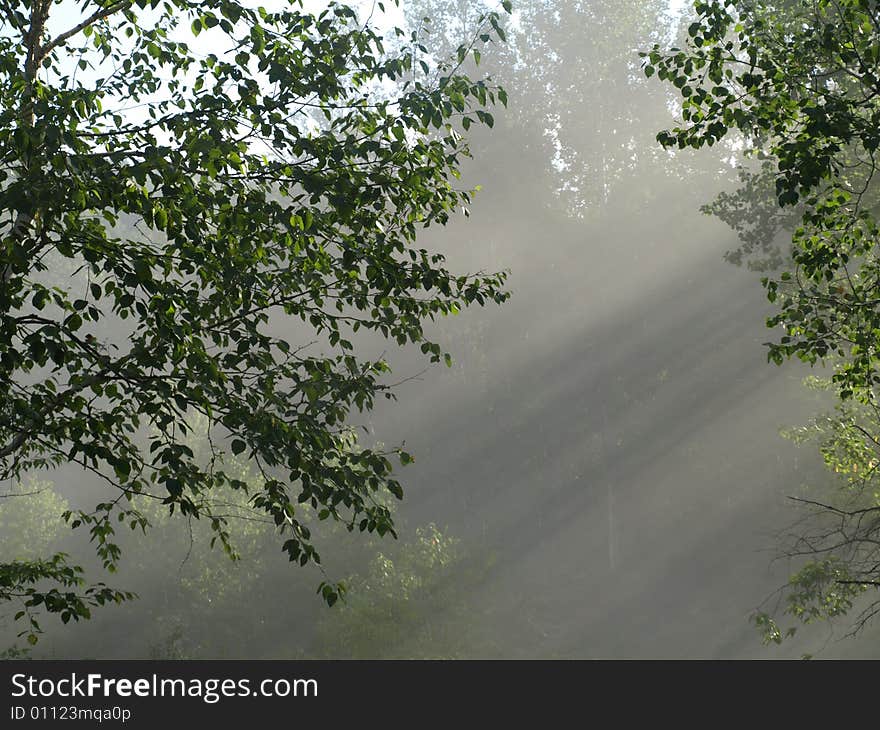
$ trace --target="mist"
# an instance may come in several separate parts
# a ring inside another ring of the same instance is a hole
[[[90,620],[66,626],[48,619],[34,658],[774,658],[871,656],[878,634],[869,624],[856,638],[847,638],[848,624],[807,626],[779,646],[764,646],[749,616],[789,578],[797,563],[780,557],[780,539],[802,514],[790,497],[832,484],[815,448],[794,445],[779,433],[830,407],[830,400],[803,387],[803,378],[818,371],[793,362],[778,367],[766,361],[768,303],[758,272],[727,262],[725,254],[741,245],[734,230],[700,208],[738,185],[739,150],[734,142],[696,153],[663,151],[654,136],[674,123],[674,105],[666,88],[642,74],[637,51],[673,41],[688,23],[680,5],[651,0],[525,0],[516,4],[507,45],[493,44],[471,73],[489,74],[508,90],[509,105],[495,113],[494,129],[474,130],[462,186],[481,186],[467,214],[421,234],[420,246],[445,253],[453,271],[509,271],[510,301],[437,319],[432,333],[453,354],[453,366],[427,366],[419,351],[364,336],[356,344],[371,356],[387,353],[397,396],[352,421],[362,442],[404,446],[416,460],[398,470],[406,494],[396,509],[401,531],[397,541],[316,524],[326,574],[349,581],[349,596],[330,609],[314,594],[322,573],[291,564],[261,532],[244,535],[241,560],[233,564],[186,520],[158,521],[154,530],[124,534],[125,559],[109,581],[138,593],[139,600],[96,611]],[[402,0],[402,15],[412,28],[425,16],[434,18],[424,42],[437,58],[453,50],[482,7],[478,0]],[[71,465],[38,475],[74,507],[91,505],[102,492],[94,478]],[[85,536],[64,530],[53,539],[97,575],[101,572]],[[2,624],[4,646],[16,644],[15,625]]]

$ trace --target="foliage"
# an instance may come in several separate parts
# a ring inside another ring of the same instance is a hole
[[[806,424],[783,431],[783,436],[797,444],[815,444],[829,472],[834,475],[833,490],[822,484],[793,499],[808,511],[785,543],[784,554],[802,563],[779,595],[772,611],[759,610],[753,618],[763,634],[765,642],[781,642],[783,635],[774,616],[780,612],[806,624],[819,619],[833,619],[847,614],[861,595],[869,588],[880,584],[878,572],[878,537],[880,533],[880,458],[876,434],[880,433],[880,404],[852,399],[838,402],[833,412],[816,416]],[[862,602],[856,616],[854,631],[860,628],[880,610],[880,601]],[[807,378],[808,387],[819,391],[832,389],[831,380]],[[792,626],[785,634],[791,635],[795,632]]]
[[[615,193],[633,195],[633,181],[666,157],[638,139],[640,128],[649,129],[648,119],[655,118],[658,125],[666,112],[666,96],[647,86],[639,74],[635,49],[666,37],[669,29],[668,3],[661,0],[520,0],[504,27],[509,43],[482,61],[510,92],[515,102],[504,116],[504,129],[492,138],[496,143],[507,142],[510,134],[516,134],[517,156],[510,156],[510,176],[522,177],[515,166],[523,164],[522,155],[527,155],[537,174],[520,184],[532,183],[531,200],[553,190],[555,207],[578,217],[599,214]],[[433,56],[442,57],[470,34],[489,3],[484,0],[415,0],[404,5],[407,20]]]
[[[830,620],[847,613],[853,606],[854,599],[866,589],[851,577],[844,564],[833,557],[811,561],[790,577],[784,613],[792,616],[805,624],[818,620]],[[764,643],[780,644],[784,638],[794,636],[797,626],[787,628],[784,637],[775,617],[761,609],[753,614],[752,621],[760,632]]]
[[[657,46],[644,55],[644,70],[680,90],[682,123],[657,135],[663,147],[700,148],[735,134],[745,150],[760,158],[758,170],[744,172],[742,189],[709,205],[739,232],[744,245],[732,260],[752,257],[751,264],[770,273],[762,281],[778,310],[766,323],[783,333],[768,345],[768,359],[778,364],[793,356],[811,364],[833,363],[831,383],[841,400],[836,415],[816,418],[809,426],[786,433],[795,440],[817,439],[825,463],[843,483],[830,500],[824,496],[804,500],[819,512],[813,525],[801,525],[787,554],[808,560],[784,588],[784,612],[804,622],[846,614],[864,588],[878,584],[874,546],[878,503],[875,479],[880,421],[877,417],[878,353],[880,346],[880,260],[877,246],[879,201],[874,158],[880,142],[880,77],[876,74],[880,50],[880,7],[864,0],[794,0],[741,2],[696,2],[684,47],[664,50]],[[781,641],[782,633],[771,615],[760,610],[755,618],[767,641]],[[792,231],[788,250],[779,249],[778,232]],[[860,627],[874,612],[874,603],[857,619]]]
[[[93,509],[69,511],[70,524],[87,528],[106,569],[114,571],[121,557],[115,525],[146,529],[150,523],[131,499],[142,494],[186,518],[202,518],[230,553],[229,519],[213,511],[205,495],[224,488],[246,492],[249,503],[284,532],[283,549],[298,564],[320,561],[304,516],[312,511],[355,530],[394,535],[394,525],[382,494],[403,496],[388,453],[364,447],[351,450],[345,421],[389,392],[387,359],[357,357],[351,335],[362,329],[402,345],[414,342],[432,362],[450,358],[423,332],[423,323],[471,305],[505,301],[504,274],[458,275],[446,269],[443,257],[414,245],[418,229],[448,221],[472,196],[454,184],[468,150],[463,127],[494,122],[488,107],[507,97],[487,79],[473,80],[459,70],[466,54],[500,34],[497,13],[486,13],[473,41],[427,74],[414,65],[416,38],[402,39],[394,52],[349,6],[334,4],[319,12],[305,12],[297,1],[272,11],[229,0],[128,0],[81,3],[81,20],[52,31],[53,0],[5,3],[0,41],[0,227],[0,479],[17,480],[28,470],[75,462],[105,481],[111,494]],[[202,464],[184,441],[193,412],[207,418],[210,451],[247,455],[260,469],[261,481],[254,489],[214,459]],[[53,284],[46,262],[50,258],[65,260],[76,275]],[[30,564],[45,576],[73,579],[51,562]],[[339,592],[328,583],[324,597],[334,602]]]
[[[15,607],[16,619],[26,618],[28,626],[19,636],[26,636],[29,643],[34,644],[42,630],[38,617],[41,610],[58,615],[64,623],[90,617],[91,608],[131,598],[132,594],[113,590],[101,583],[86,587],[81,568],[69,563],[68,555],[62,552],[51,552],[63,526],[61,514],[68,504],[52,488],[50,483],[31,479],[27,484],[0,496],[0,547],[5,561],[0,567],[0,604]],[[21,650],[11,646],[6,653],[11,657],[19,656]],[[50,558],[41,558],[48,553]],[[53,582],[57,586],[48,588]]]
[[[0,496],[0,541],[4,557],[21,560],[33,559],[46,554],[57,541],[64,525],[59,516],[68,508],[68,502],[54,490],[50,482],[32,478]]]
[[[318,630],[317,654],[333,658],[457,658],[473,655],[475,647],[467,631],[473,626],[476,614],[468,602],[463,584],[473,577],[468,575],[467,565],[473,561],[472,555],[467,562],[459,541],[431,525],[416,529],[414,539],[399,546],[391,556],[381,551],[374,557],[363,574],[353,576],[347,581],[348,591],[338,610],[321,618]]]
[[[30,659],[30,655],[29,648],[24,648],[13,646],[0,651],[0,660],[25,660]]]
[[[220,551],[207,549],[213,533],[207,523],[197,520],[183,521],[170,515],[167,508],[142,496],[133,502],[150,522],[149,532],[123,536],[119,577],[143,588],[141,600],[129,609],[125,630],[127,651],[153,658],[179,659],[256,656],[292,658],[410,656],[451,657],[469,655],[474,647],[472,628],[478,616],[469,603],[466,586],[478,580],[484,567],[473,555],[466,554],[459,541],[432,525],[412,531],[403,528],[403,539],[388,550],[378,540],[354,540],[342,526],[329,521],[321,535],[322,544],[329,546],[336,563],[356,572],[344,581],[346,592],[333,611],[319,611],[311,579],[297,580],[271,550],[278,528],[244,501],[240,491],[217,489],[211,496],[218,511],[222,508],[233,526],[234,561]],[[248,483],[259,482],[258,471],[240,457],[227,457],[224,466]],[[23,521],[2,534],[13,543],[23,542],[30,524]],[[190,439],[199,457],[198,436],[208,424],[194,421]],[[117,629],[100,623],[88,628],[106,639]],[[38,494],[48,502],[63,503],[49,485]],[[66,651],[51,633],[47,640],[51,651]],[[17,657],[22,650],[11,646],[8,656]],[[317,530],[315,517],[307,525]],[[54,524],[63,527],[54,511]],[[88,645],[88,636],[76,642]],[[162,550],[150,549],[160,543]]]
[[[714,144],[734,129],[773,162],[776,199],[781,208],[801,204],[804,210],[792,240],[793,270],[764,280],[771,301],[777,302],[780,311],[767,323],[786,332],[769,348],[769,358],[778,363],[794,355],[812,364],[832,354],[841,357],[841,365],[834,377],[843,398],[875,385],[879,326],[876,302],[880,270],[874,246],[877,235],[874,156],[880,141],[880,106],[877,101],[880,80],[875,73],[880,39],[880,19],[876,5],[861,0],[783,2],[695,2],[696,20],[688,27],[689,41],[684,49],[654,50],[646,54],[645,71],[675,85],[681,92],[682,125],[660,133],[658,139],[664,147],[700,147]]]
[[[780,208],[774,193],[775,169],[771,160],[761,159],[757,167],[742,163],[737,170],[739,187],[731,192],[722,192],[712,202],[701,206],[702,212],[717,217],[737,233],[741,246],[724,254],[725,260],[737,266],[745,265],[751,271],[774,272],[791,263],[788,251],[791,233],[795,228],[802,213],[801,206]]]

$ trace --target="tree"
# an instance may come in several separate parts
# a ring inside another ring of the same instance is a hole
[[[348,582],[351,588],[350,596],[340,611],[324,615],[317,626],[317,656],[348,659],[381,658],[462,658],[481,654],[488,647],[475,636],[474,628],[482,616],[470,599],[468,587],[462,586],[462,574],[467,584],[478,584],[484,580],[488,563],[465,553],[459,541],[431,524],[417,529],[412,539],[398,545],[395,554],[378,553],[371,561],[364,574],[352,576]]]
[[[114,571],[120,557],[115,525],[147,529],[150,523],[131,500],[137,495],[157,501],[174,514],[206,520],[220,544],[231,552],[229,520],[212,508],[212,494],[221,486],[245,492],[248,485],[214,458],[200,464],[185,441],[189,413],[206,417],[211,453],[245,454],[261,472],[260,487],[247,493],[250,504],[275,522],[291,562],[321,562],[303,513],[342,522],[348,529],[394,535],[391,513],[377,494],[403,495],[387,451],[350,446],[347,423],[354,411],[369,410],[377,396],[393,397],[385,357],[358,357],[351,333],[363,330],[400,344],[415,343],[432,362],[450,358],[422,332],[424,322],[474,304],[505,301],[504,274],[459,275],[446,269],[443,257],[416,246],[418,229],[447,221],[472,195],[453,184],[468,149],[461,127],[493,122],[488,107],[506,96],[488,79],[474,80],[459,71],[466,54],[491,40],[499,26],[497,12],[484,15],[474,40],[429,73],[414,62],[417,40],[397,31],[397,50],[387,51],[382,37],[346,5],[333,4],[315,14],[293,1],[276,11],[249,8],[234,0],[91,0],[80,4],[80,18],[53,18],[54,0],[22,0],[2,3],[0,130],[0,479],[16,482],[28,471],[75,463],[107,484],[108,497],[93,508],[67,511],[71,526],[87,528],[106,569]],[[0,585],[28,580],[20,562],[0,565]],[[336,602],[340,588],[329,581],[320,586],[327,603]],[[49,564],[35,569],[37,577],[59,578]],[[59,282],[52,269],[72,272]],[[402,464],[413,458],[397,449]]]
[[[565,0],[561,1],[521,0],[505,27],[509,42],[485,62],[517,101],[504,116],[505,129],[487,142],[507,150],[512,135],[521,155],[509,156],[510,174],[498,176],[530,187],[523,195],[531,200],[552,194],[554,204],[568,215],[597,218],[617,193],[633,194],[633,182],[666,157],[648,144],[640,144],[640,132],[653,129],[666,112],[666,94],[649,87],[639,73],[636,49],[667,37],[669,24],[668,3],[658,0]],[[405,4],[407,19],[431,52],[442,57],[471,34],[487,4],[486,0],[418,0]],[[515,171],[522,155],[529,155],[536,172],[525,180]]]
[[[205,551],[212,536],[209,524],[199,520],[181,520],[147,497],[137,496],[133,502],[150,523],[150,532],[119,535],[123,557],[119,572],[141,588],[138,604],[129,608],[124,619],[91,625],[74,636],[52,635],[41,639],[44,655],[91,656],[99,635],[107,647],[124,641],[128,655],[173,658],[227,658],[239,656],[307,658],[334,656],[399,655],[407,650],[420,656],[472,655],[486,646],[474,638],[474,629],[482,615],[470,602],[469,588],[483,581],[490,562],[478,553],[465,552],[460,542],[431,525],[411,529],[396,511],[393,497],[385,498],[401,539],[389,547],[380,537],[349,533],[341,523],[331,523],[321,537],[330,563],[347,570],[345,600],[332,611],[322,611],[309,575],[293,575],[275,548],[277,540],[271,519],[252,508],[244,491],[218,487],[212,502],[235,522],[234,547],[238,560],[229,560],[221,551]],[[35,559],[62,546],[61,540],[72,536],[57,517],[68,505],[49,482],[30,481],[15,492],[15,499],[0,500],[0,549],[6,558]],[[260,474],[243,456],[223,456],[224,468],[257,490]],[[207,450],[204,417],[192,420],[186,443],[202,458]],[[12,644],[5,653],[14,657],[22,649]],[[0,646],[13,642],[0,632]],[[303,518],[311,527],[317,519],[306,514]],[[149,547],[160,543],[160,552]]]
[[[662,146],[701,148],[736,133],[746,149],[761,158],[761,169],[745,178],[746,187],[714,205],[743,235],[745,253],[767,253],[763,268],[784,268],[763,278],[769,299],[779,310],[766,324],[782,333],[769,345],[768,358],[778,364],[791,357],[834,366],[830,383],[842,402],[837,415],[818,419],[810,428],[821,440],[823,457],[835,473],[850,470],[839,500],[810,502],[840,524],[799,535],[791,554],[814,558],[788,582],[787,611],[802,620],[846,614],[861,589],[878,584],[878,569],[872,546],[880,526],[880,502],[873,484],[880,433],[877,417],[880,351],[880,262],[877,245],[879,200],[874,161],[880,140],[880,76],[876,73],[880,52],[880,6],[868,0],[790,0],[781,3],[743,0],[736,2],[696,2],[685,47],[664,50],[657,46],[645,54],[645,74],[656,76],[680,89],[682,124],[657,135]],[[760,611],[755,617],[769,641],[783,637],[772,617]],[[775,252],[773,236],[790,225],[793,231],[788,252]],[[769,185],[776,199],[776,211],[766,208],[763,191]]]
[[[131,598],[131,594],[113,590],[100,583],[83,590],[82,568],[69,564],[67,554],[59,551],[49,553],[58,539],[62,526],[59,516],[67,506],[67,502],[54,491],[50,483],[32,479],[25,485],[18,485],[0,498],[0,548],[5,559],[13,562],[4,564],[0,574],[0,602],[7,603],[16,610],[16,618],[27,618],[27,628],[18,635],[25,636],[30,644],[35,644],[41,628],[37,616],[41,606],[59,614],[65,624],[72,619],[88,618],[92,607]],[[18,656],[18,648],[13,646],[6,649],[2,655]],[[47,579],[55,583],[52,588],[45,590],[40,588]]]

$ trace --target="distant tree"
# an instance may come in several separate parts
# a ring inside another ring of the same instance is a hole
[[[151,524],[148,534],[119,535],[123,556],[118,573],[137,586],[152,586],[154,590],[142,591],[138,605],[130,608],[123,628],[129,653],[157,658],[212,658],[249,655],[271,657],[461,656],[478,649],[472,631],[478,619],[465,586],[481,581],[489,564],[470,553],[466,558],[459,542],[431,525],[410,530],[395,513],[393,497],[385,500],[402,538],[390,548],[379,537],[350,534],[340,522],[329,525],[321,538],[336,565],[346,566],[345,598],[333,611],[321,613],[310,576],[290,576],[288,566],[271,550],[277,543],[277,529],[271,519],[250,505],[246,491],[220,487],[211,496],[212,508],[235,525],[232,535],[235,561],[219,551],[206,550],[213,535],[209,524],[201,520],[181,520],[156,501],[140,495],[132,503]],[[0,503],[0,549],[7,559],[36,560],[57,548],[66,531],[58,516],[68,505],[49,482],[31,480]],[[259,489],[259,473],[243,456],[222,456],[224,468],[248,484],[252,492]],[[57,642],[57,636],[49,635],[48,648],[55,655],[81,656],[94,639],[86,635]],[[186,442],[200,459],[206,457],[205,418],[194,418]],[[14,658],[23,650],[14,641],[14,624],[3,622],[0,629],[9,634],[7,655]],[[120,631],[98,624],[88,632]],[[307,514],[303,519],[311,527],[318,520]]]
[[[848,613],[861,589],[880,584],[880,569],[875,546],[880,530],[880,506],[875,477],[880,441],[878,386],[880,382],[880,225],[880,191],[876,174],[876,155],[880,140],[880,6],[864,0],[741,0],[737,2],[696,2],[684,48],[655,48],[645,54],[645,72],[677,87],[681,95],[681,124],[657,135],[663,147],[702,148],[735,133],[743,146],[761,158],[760,168],[744,174],[744,187],[709,207],[738,229],[745,246],[737,255],[758,255],[757,266],[769,272],[763,282],[778,311],[767,323],[782,334],[769,345],[768,358],[778,364],[793,356],[811,364],[825,362],[835,366],[830,383],[842,402],[836,416],[822,416],[796,438],[818,437],[825,461],[835,473],[847,476],[832,500],[810,500],[825,516],[824,528],[797,535],[792,553],[810,560],[788,583],[785,610],[800,619],[829,618]],[[768,640],[780,641],[783,635],[772,616],[760,611],[755,617]],[[790,245],[780,250],[778,233],[791,230]],[[880,604],[875,602],[862,617],[873,615]]]
[[[131,594],[110,589],[101,583],[85,588],[81,568],[70,564],[67,553],[55,551],[63,526],[60,516],[68,503],[53,490],[52,483],[31,479],[4,493],[0,499],[0,553],[5,561],[0,572],[0,606],[10,609],[15,618],[27,618],[26,628],[18,632],[18,636],[26,636],[29,643],[34,644],[41,629],[38,617],[42,608],[59,614],[64,622],[90,617],[91,608],[108,602],[132,598]],[[18,647],[13,645],[4,652],[11,658],[21,655]],[[7,620],[10,615],[4,612],[0,617]]]
[[[450,359],[423,331],[423,322],[477,303],[505,301],[504,274],[457,275],[445,267],[443,257],[416,246],[417,230],[447,220],[471,200],[454,182],[468,147],[461,132],[473,123],[493,123],[488,107],[505,96],[490,82],[460,73],[463,58],[497,34],[499,14],[485,13],[474,39],[427,74],[419,70],[412,41],[392,52],[351,7],[332,3],[322,12],[306,12],[293,0],[280,10],[252,9],[234,0],[86,0],[72,19],[56,0],[21,0],[0,4],[0,241],[0,480],[15,484],[26,471],[76,463],[107,484],[108,497],[93,508],[66,513],[72,527],[86,527],[107,570],[115,570],[121,553],[114,536],[118,525],[147,529],[148,521],[131,500],[140,494],[183,516],[202,518],[229,551],[229,521],[213,509],[210,495],[221,486],[244,491],[248,485],[214,459],[201,464],[184,441],[189,413],[206,417],[211,451],[246,455],[261,471],[260,487],[248,492],[249,502],[284,532],[283,549],[297,563],[320,562],[303,513],[340,521],[350,529],[393,535],[392,515],[377,494],[403,495],[387,452],[351,448],[345,424],[353,410],[369,410],[378,395],[391,396],[386,359],[358,357],[350,334],[364,329],[400,344],[415,343],[431,361]],[[0,565],[0,599],[40,576],[70,585],[79,574],[54,560]],[[74,605],[31,597],[62,616]],[[321,587],[328,604],[338,600],[337,586],[328,582]],[[124,598],[97,588],[100,600]],[[53,281],[51,267],[71,274]]]
[[[737,167],[738,189],[721,192],[715,199],[700,208],[704,213],[715,216],[727,224],[737,233],[740,243],[737,248],[727,251],[724,256],[727,261],[738,266],[745,265],[750,271],[777,272],[783,267],[790,264],[789,251],[792,233],[797,226],[803,212],[800,206],[782,208],[778,204],[775,193],[775,166],[771,160],[760,158],[754,161],[748,159],[752,154],[751,149]]]
[[[530,196],[553,194],[556,206],[575,216],[599,215],[616,193],[631,195],[638,186],[629,184],[667,156],[642,140],[651,140],[652,123],[660,125],[666,112],[667,93],[646,83],[639,71],[638,49],[668,38],[672,28],[667,1],[655,0],[519,0],[504,26],[508,43],[483,62],[515,99],[504,118],[509,128],[493,135],[486,144],[504,144],[514,134],[521,154],[509,157],[510,178],[523,178],[516,173],[525,154],[536,169],[523,183],[531,183]],[[403,5],[408,23],[429,51],[441,58],[472,34],[490,2],[486,0],[414,0]]]
[[[379,552],[364,572],[348,578],[349,592],[340,610],[325,615],[319,620],[315,653],[319,657],[348,659],[403,658],[446,659],[472,657],[487,649],[475,640],[473,628],[479,624],[479,616],[465,586],[469,583],[478,584],[484,579],[488,563],[465,553],[459,541],[432,524],[415,530],[414,539],[399,543],[393,553]]]

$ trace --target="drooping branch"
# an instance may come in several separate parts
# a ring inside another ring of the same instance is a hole
[[[301,566],[321,561],[300,514],[315,511],[360,531],[394,535],[392,515],[380,496],[403,498],[389,453],[359,446],[348,423],[387,390],[388,363],[359,358],[349,337],[363,327],[399,344],[416,344],[433,363],[445,357],[439,344],[427,338],[422,323],[468,306],[506,301],[505,274],[454,275],[440,254],[416,247],[416,227],[445,222],[471,198],[453,182],[468,151],[460,133],[476,120],[492,127],[489,107],[507,99],[496,86],[457,73],[395,92],[392,102],[369,96],[374,86],[406,77],[410,55],[384,51],[381,36],[358,24],[356,10],[341,3],[328,18],[292,10],[256,14],[236,0],[202,4],[169,0],[146,25],[137,18],[149,3],[125,0],[93,1],[55,38],[46,28],[50,0],[32,0],[33,17],[19,19],[21,47],[5,54],[13,135],[5,135],[2,158],[14,171],[6,190],[0,277],[13,277],[0,291],[0,477],[18,477],[25,468],[75,463],[120,492],[70,523],[87,527],[107,568],[114,567],[121,549],[112,542],[111,515],[130,515],[118,506],[127,495],[148,493],[186,518],[209,514],[204,495],[247,486],[221,459],[224,450],[255,463],[262,483],[251,507],[286,532],[280,549]],[[81,45],[86,69],[90,56],[113,64],[112,80],[89,89],[55,68],[88,31],[124,23],[150,41],[131,46],[113,32]],[[193,34],[216,26],[234,45],[235,55],[200,57],[164,33],[194,9]],[[213,445],[207,465],[184,440],[194,415],[229,446]],[[42,282],[43,256],[52,249],[76,268],[71,278],[51,287]],[[95,341],[125,319],[131,322],[125,345]],[[306,358],[298,353],[303,328],[321,342],[322,351]],[[331,123],[314,130],[299,117],[305,106]],[[223,512],[210,527],[230,553]],[[163,67],[196,74],[193,82],[164,78]],[[290,340],[271,334],[281,316],[291,321]],[[325,582],[320,589],[328,604],[338,598],[337,589]],[[242,17],[250,27],[247,40],[239,33]],[[397,448],[401,466],[413,459]]]

